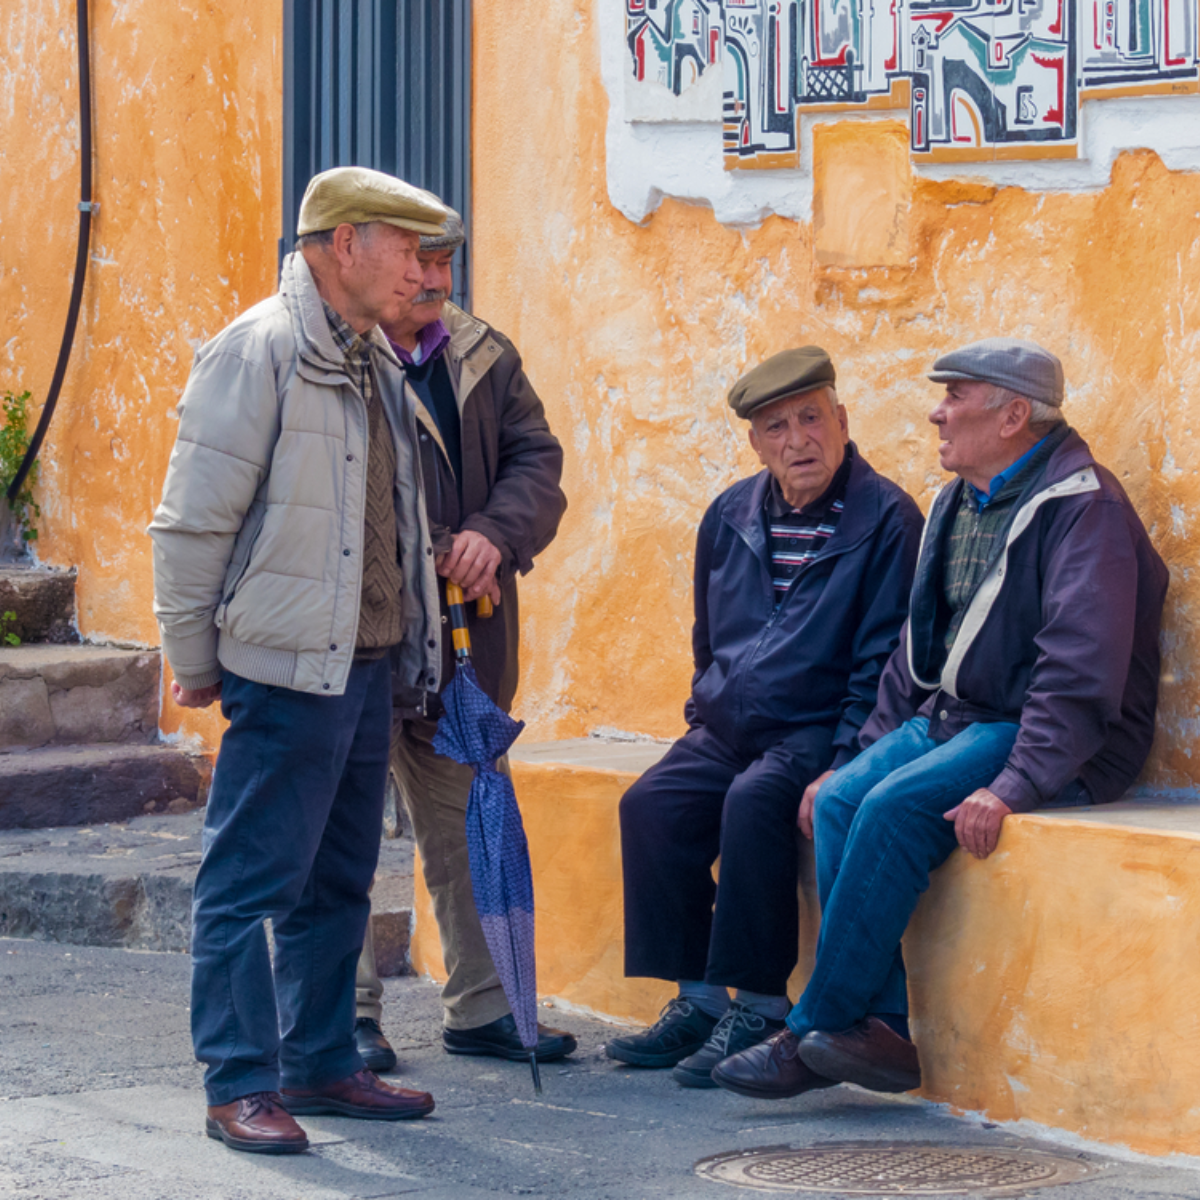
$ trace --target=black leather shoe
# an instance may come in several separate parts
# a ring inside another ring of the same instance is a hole
[[[742,1053],[724,1059],[712,1069],[712,1079],[720,1087],[748,1097],[766,1099],[780,1099],[792,1097],[811,1090],[835,1086],[837,1081],[821,1076],[809,1068],[799,1057],[800,1040],[787,1028]]]
[[[712,1069],[724,1059],[756,1045],[784,1028],[784,1021],[766,1018],[747,1009],[735,1001],[718,1022],[709,1038],[700,1050],[679,1062],[672,1071],[672,1076],[681,1086],[697,1088],[714,1088],[718,1086],[711,1078]]]
[[[800,1045],[800,1056],[810,1068],[838,1081],[851,1083],[878,1092],[897,1093],[920,1088],[921,1073],[916,1046],[876,1017],[869,1017],[849,1029],[841,1032],[812,1031],[803,1038]]]
[[[656,1023],[642,1032],[612,1039],[605,1045],[608,1057],[631,1065],[650,1068],[664,1068],[673,1067],[702,1048],[714,1031],[718,1019],[702,1011],[685,998],[678,996],[668,1002]]]
[[[394,1070],[397,1064],[397,1056],[381,1029],[379,1022],[371,1018],[356,1018],[354,1033],[356,1047],[366,1067],[376,1073],[385,1073]]]
[[[449,1054],[496,1057],[513,1061],[527,1061],[530,1053],[521,1043],[514,1018],[510,1013],[486,1025],[467,1030],[443,1029],[443,1047]],[[538,1038],[536,1057],[539,1062],[551,1062],[571,1054],[578,1047],[574,1035],[537,1024]]]

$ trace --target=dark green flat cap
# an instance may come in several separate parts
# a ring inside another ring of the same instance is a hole
[[[747,419],[759,408],[774,401],[833,384],[836,380],[836,371],[828,354],[820,347],[811,345],[784,351],[774,355],[744,375],[737,381],[728,394],[729,405],[739,417]]]

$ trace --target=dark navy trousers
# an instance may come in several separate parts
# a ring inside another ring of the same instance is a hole
[[[665,757],[626,792],[620,805],[625,918],[625,974],[672,980],[698,980],[770,995],[782,995],[798,957],[798,862],[796,817],[804,789],[832,760],[832,730],[817,726],[795,731],[764,748],[737,751],[705,727],[694,728],[674,744]],[[712,878],[712,866],[720,855],[719,888]]]
[[[221,744],[205,817],[202,860],[195,886],[193,906],[192,1031],[196,1057],[207,1066],[205,1082],[209,1105],[221,1105],[253,1092],[278,1090],[280,1086],[317,1087],[352,1074],[364,1066],[354,1044],[355,972],[370,911],[368,894],[378,857],[391,728],[391,667],[387,658],[352,666],[344,695],[324,696],[257,684],[225,671],[222,684],[221,708],[230,723]],[[273,970],[263,922],[272,919],[275,948]]]

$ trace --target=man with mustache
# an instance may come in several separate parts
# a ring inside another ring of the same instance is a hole
[[[422,274],[421,290],[401,314],[382,326],[402,363],[417,408],[419,453],[438,574],[462,587],[468,610],[474,663],[481,686],[503,710],[510,709],[517,684],[519,617],[516,578],[553,539],[567,502],[560,488],[563,455],[515,348],[506,337],[449,301],[455,252],[466,243],[462,219],[452,210],[441,234],[422,236],[418,256]],[[438,925],[448,980],[443,990],[445,1051],[456,1054],[527,1059],[485,941],[473,898],[464,823],[472,770],[432,751],[440,707],[435,697],[432,706],[402,710],[393,743],[392,766],[411,819]],[[380,1027],[382,990],[369,933],[358,967],[356,1041],[365,1061],[376,1070],[393,1070],[397,1059]],[[538,1059],[548,1062],[571,1053],[577,1044],[570,1034],[539,1026]],[[442,681],[453,678],[452,639],[444,637]],[[487,596],[496,607],[492,617],[479,619],[472,602]]]
[[[756,1098],[782,1098],[845,1081],[885,1093],[914,1089],[922,1082],[917,1048],[908,1036],[908,999],[900,939],[933,871],[959,846],[982,860],[995,850],[1006,815],[1049,805],[1101,803],[1117,799],[1141,771],[1153,739],[1159,670],[1158,633],[1169,575],[1122,487],[1063,418],[1064,369],[1056,356],[1030,341],[993,337],[938,358],[929,378],[947,388],[929,418],[939,431],[941,466],[957,477],[937,495],[928,519],[903,638],[881,678],[878,704],[861,733],[862,754],[838,770],[800,810],[801,827],[815,842],[822,922],[813,974],[783,1029],[769,1040],[719,1064],[712,1076],[721,1087]]]
[[[685,714],[691,729],[622,798],[620,812],[625,904],[625,974],[674,981],[679,991],[650,1030],[610,1040],[608,1056],[642,1068],[673,1068],[673,1078],[684,1087],[712,1088],[711,1069],[722,1059],[780,1030],[790,1005],[785,988],[798,956],[796,816],[803,796],[826,771],[857,754],[859,730],[875,704],[878,678],[899,637],[922,524],[918,507],[898,486],[876,473],[849,439],[847,411],[836,396],[834,364],[820,347],[808,346],[776,354],[743,376],[729,393],[729,404],[749,425],[749,440],[765,469],[733,485],[714,500],[700,524],[695,559],[694,677]],[[720,855],[719,883],[713,883],[712,866]]]

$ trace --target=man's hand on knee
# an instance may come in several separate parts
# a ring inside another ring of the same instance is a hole
[[[979,859],[985,859],[995,850],[1003,819],[1013,811],[1007,804],[985,787],[975,791],[962,802],[944,814],[944,819],[954,822],[956,835],[959,845]]]
[[[810,783],[803,794],[797,817],[797,825],[805,837],[811,840],[814,836],[813,819],[817,794],[825,781],[833,774],[833,770],[827,770]]]

